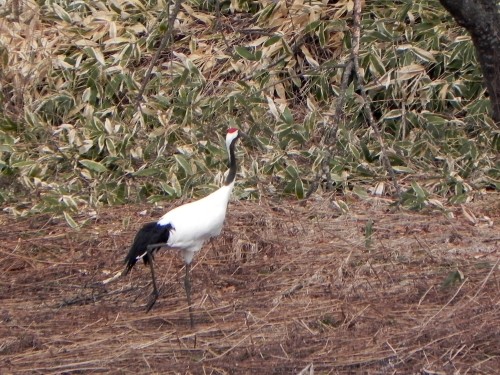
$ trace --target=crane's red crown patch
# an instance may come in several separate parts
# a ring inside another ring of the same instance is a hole
[[[233,133],[238,131],[238,129],[236,128],[229,128],[227,132],[228,134]]]

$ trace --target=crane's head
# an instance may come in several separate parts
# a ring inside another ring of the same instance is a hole
[[[226,144],[228,151],[232,143],[234,142],[243,134],[239,129],[235,128],[229,128],[227,132],[226,139]]]

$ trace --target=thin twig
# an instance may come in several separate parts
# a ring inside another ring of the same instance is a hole
[[[175,0],[174,7],[170,15],[170,7],[167,11],[168,21],[168,26],[166,31],[161,41],[160,45],[155,54],[149,65],[148,69],[144,77],[139,91],[137,95],[135,105],[138,109],[140,103],[147,84],[149,82],[151,73],[155,65],[158,60],[160,55],[170,40],[173,34],[173,29],[175,20],[179,12],[181,4],[181,0]]]
[[[480,286],[476,291],[474,295],[469,301],[473,300],[477,297],[479,293],[484,287],[492,274],[497,268],[500,262],[500,259],[498,259],[495,264],[491,268],[488,274],[484,279]]]
[[[354,66],[353,62],[355,53],[359,53],[359,45],[356,49],[356,44],[354,44],[348,61],[344,64],[342,64],[345,68],[343,73],[339,95],[335,107],[335,111],[330,122],[326,120],[324,133],[321,142],[325,154],[322,160],[320,169],[317,173],[315,179],[311,185],[305,197],[307,198],[318,189],[320,178],[324,175],[326,182],[326,190],[332,190],[333,186],[330,170],[330,163],[335,155],[335,153],[337,142],[337,134],[338,128],[342,115],[347,95],[346,96],[347,89]]]
[[[227,39],[223,30],[219,30],[220,28],[220,20],[221,16],[220,7],[220,0],[216,0],[215,4],[216,8],[216,17],[214,25],[214,29],[220,31],[220,34],[223,41],[229,53],[233,56],[232,49]]]
[[[420,328],[422,329],[424,328],[436,317],[452,302],[461,290],[462,288],[468,280],[469,279],[465,279],[458,289],[456,291],[453,296],[449,299],[445,305],[440,308],[438,312],[437,312],[432,316],[424,323],[422,325]]]
[[[55,307],[64,307],[73,305],[78,304],[85,304],[89,302],[96,302],[106,296],[110,296],[125,293],[136,290],[138,287],[131,287],[126,289],[121,290],[117,290],[109,293],[105,292],[106,291],[94,295],[94,294],[88,296],[78,297],[73,298],[69,300],[62,300],[64,301]]]
[[[337,142],[337,132],[346,98],[347,87],[353,72],[356,76],[363,100],[365,113],[368,123],[373,130],[381,147],[381,160],[382,164],[388,173],[396,191],[397,198],[401,197],[401,190],[394,171],[387,156],[386,146],[373,116],[371,109],[370,100],[367,94],[362,74],[360,73],[359,60],[359,55],[361,28],[361,0],[355,0],[354,5],[352,35],[352,47],[350,57],[343,74],[340,92],[332,119],[327,125],[323,136],[322,143],[324,147],[325,154],[321,164],[321,169],[317,172],[315,180],[306,195],[307,199],[318,187],[321,176],[325,176],[326,182],[326,189],[330,191],[333,187],[330,170],[330,163],[335,154],[335,150]]]
[[[361,18],[361,0],[355,0],[354,4],[353,21],[354,19],[353,36],[353,55],[354,71],[357,77],[358,83],[363,101],[365,115],[368,122],[379,142],[381,149],[381,160],[382,164],[388,173],[396,191],[397,198],[401,198],[401,190],[394,171],[387,156],[387,150],[383,138],[376,122],[374,119],[371,107],[371,101],[367,94],[366,89],[364,85],[364,81],[359,64],[359,48],[360,40]]]

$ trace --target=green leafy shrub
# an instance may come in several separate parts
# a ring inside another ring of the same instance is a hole
[[[136,104],[143,77],[166,29],[167,5],[166,1],[126,2],[55,1],[25,3],[20,22],[0,21],[5,32],[0,35],[1,90],[0,141],[0,199],[15,212],[65,212],[71,225],[71,213],[89,206],[147,200],[154,202],[186,196],[201,196],[215,189],[223,178],[227,157],[222,136],[228,126],[241,126],[252,136],[238,152],[243,161],[236,196],[249,199],[264,194],[304,197],[325,157],[321,135],[328,123],[340,91],[342,64],[350,53],[350,1],[340,1],[330,5],[320,1],[287,3],[221,2],[219,12],[212,2],[191,1],[183,3],[175,25],[174,42],[161,55],[149,78],[139,109]],[[475,189],[499,188],[499,132],[487,114],[488,106],[471,39],[456,25],[436,1],[388,3],[367,2],[362,19],[360,59],[375,118],[380,125],[391,163],[406,191],[402,200],[412,207],[422,207],[429,199],[443,197],[454,203],[464,202]],[[364,118],[357,82],[350,82],[335,154],[329,165],[336,188],[344,193],[360,185],[380,195],[391,190],[380,188],[388,178],[380,162],[381,148]]]

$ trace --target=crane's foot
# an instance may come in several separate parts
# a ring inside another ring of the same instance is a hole
[[[149,312],[152,308],[156,302],[156,301],[159,296],[158,290],[157,292],[156,290],[152,292],[148,303],[146,307],[146,312]]]

